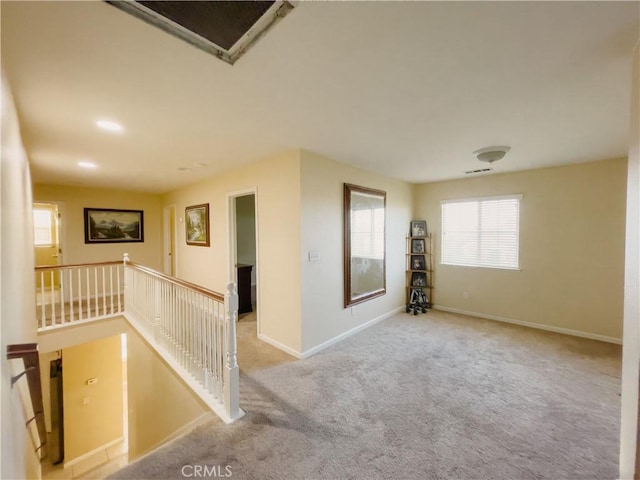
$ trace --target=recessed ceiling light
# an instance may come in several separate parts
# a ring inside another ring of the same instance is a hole
[[[98,120],[97,122],[96,120],[96,124],[99,128],[112,132],[122,132],[124,129],[122,125],[116,122],[108,120]]]
[[[97,165],[95,163],[87,161],[80,161],[76,164],[79,166],[83,168],[89,169],[93,169],[97,168]]]

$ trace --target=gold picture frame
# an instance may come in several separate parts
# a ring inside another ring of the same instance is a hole
[[[210,230],[209,207],[208,203],[206,204],[200,204],[186,207],[185,212],[185,229],[186,245],[201,246],[210,247]]]

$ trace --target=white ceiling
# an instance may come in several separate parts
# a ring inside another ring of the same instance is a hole
[[[229,65],[103,2],[0,2],[2,60],[16,100],[35,181],[157,192],[164,192],[206,176],[294,148],[304,148],[353,165],[412,182],[432,181],[465,176],[463,171],[486,166],[473,158],[472,151],[491,145],[511,145],[512,151],[493,167],[501,172],[626,156],[628,146],[632,50],[639,37],[640,2],[302,2],[233,66]],[[123,134],[108,134],[94,127],[98,118],[115,119],[126,126]],[[75,163],[85,158],[99,165],[93,172],[80,169]],[[206,162],[186,173],[176,170]]]

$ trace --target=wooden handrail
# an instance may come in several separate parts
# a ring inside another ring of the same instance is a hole
[[[126,265],[134,268],[151,276],[162,279],[176,285],[188,288],[224,304],[224,295],[195,284],[167,275],[147,267],[131,262],[127,262]]]
[[[34,418],[27,420],[26,426],[35,419],[37,427],[40,443],[38,449],[42,449],[40,456],[41,459],[46,457],[46,433],[42,393],[38,347],[37,343],[31,343],[29,344],[16,344],[7,346],[7,359],[15,359],[22,358],[25,368],[24,372],[12,378],[12,388],[16,381],[24,375],[26,375],[34,414]]]
[[[81,264],[56,265],[36,266],[35,271],[61,270],[65,269],[69,269],[81,267],[92,267],[103,266],[118,265],[122,265],[123,261],[110,261],[108,262],[101,262]]]

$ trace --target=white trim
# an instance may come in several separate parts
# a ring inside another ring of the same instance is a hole
[[[139,457],[136,457],[136,461],[140,460],[140,459],[152,454],[156,450],[167,444],[185,436],[196,428],[200,426],[215,420],[215,416],[213,416],[212,412],[205,412],[196,418],[169,435],[159,442],[158,442],[153,446],[147,449],[146,453]]]
[[[259,288],[261,271],[260,266],[260,240],[258,190],[258,186],[253,186],[242,189],[227,192],[227,224],[228,232],[227,239],[228,267],[227,277],[229,282],[232,281],[237,284],[237,271],[235,266],[237,263],[236,240],[236,208],[235,199],[243,196],[254,195],[254,200],[255,241],[255,250],[256,264],[254,268],[256,281],[256,329],[258,337],[260,337],[261,327],[260,309],[261,301],[261,288]],[[279,348],[279,346],[273,345]]]
[[[58,240],[58,247],[63,253],[55,252],[59,255],[56,260],[58,266],[65,264],[64,257],[66,253],[66,231],[63,227],[65,222],[67,221],[65,217],[66,213],[65,208],[65,202],[54,200],[37,200],[33,199],[31,210],[32,212],[36,204],[47,205],[56,205],[58,216],[55,226],[57,230]]]
[[[465,198],[458,198],[441,200],[440,202],[441,204],[456,203],[460,203],[480,201],[489,201],[500,200],[515,199],[522,200],[524,194],[504,194],[506,195],[488,196],[475,197]]]
[[[272,339],[264,334],[258,333],[258,339],[267,343],[295,357],[295,358],[302,359],[302,353],[287,346],[277,341]]]
[[[405,305],[394,309],[347,331],[323,343],[303,352],[300,358],[307,358],[341,341],[363,330],[372,326],[377,323],[405,310]]]
[[[69,461],[65,461],[63,464],[63,470],[82,461],[106,449],[119,443],[120,442],[124,441],[124,436],[120,436],[120,437],[105,444],[75,458]]]
[[[622,339],[614,337],[606,336],[587,332],[548,325],[524,321],[494,315],[468,311],[434,304],[433,309],[442,311],[459,314],[507,323],[563,334],[573,336],[591,339],[614,344],[622,345]]]
[[[259,333],[257,338],[299,359],[305,359],[316,354],[325,349],[369,327],[398,313],[404,311],[405,307],[401,306],[390,311],[351,329],[323,343],[303,352],[300,352],[289,347],[265,335]]]
[[[176,204],[171,204],[163,207],[163,273],[171,276],[171,262],[173,261],[175,269],[173,276],[178,277],[178,268],[177,249],[178,241],[177,210]],[[174,222],[173,228],[174,234],[173,245],[174,243],[174,250],[172,253],[173,259],[169,255],[171,242],[170,235],[171,231],[170,220],[171,216],[169,211],[173,210]]]

